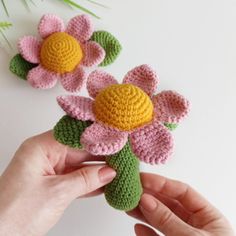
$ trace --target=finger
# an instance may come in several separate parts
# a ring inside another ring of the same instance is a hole
[[[143,187],[155,196],[159,194],[161,194],[174,199],[180,202],[184,207],[187,210],[194,213],[210,205],[208,201],[204,198],[197,192],[189,186],[187,184],[177,181],[169,179],[166,178],[158,175],[152,174],[142,173],[141,176]]]
[[[136,207],[136,208],[128,212],[126,212],[126,214],[132,217],[145,223],[147,223],[147,222],[144,216],[143,217],[143,213],[140,211],[139,207]]]
[[[69,148],[68,146],[67,151],[66,159],[65,161],[66,165],[71,166],[75,166],[82,162],[87,162],[94,161],[103,162],[105,161],[105,157],[103,156],[95,156],[90,154],[86,151],[77,149]]]
[[[60,180],[64,190],[69,194],[67,195],[73,199],[70,200],[72,200],[78,197],[85,195],[94,191],[102,187],[112,181],[116,174],[116,172],[111,168],[107,166],[103,165],[93,165],[91,166],[87,166],[75,171],[65,175],[59,177],[59,181]]]
[[[193,213],[190,212],[186,210],[180,202],[174,199],[168,197],[164,195],[158,194],[156,194],[155,197],[165,205],[176,215],[181,219],[186,222],[188,221],[190,217]],[[143,191],[148,194],[153,195],[152,192],[149,191],[145,189]]]
[[[92,192],[79,197],[79,198],[83,198],[94,197],[102,194],[103,192],[104,194],[104,188],[102,188],[104,187],[100,188]]]
[[[161,232],[166,235],[191,235],[192,229],[192,227],[187,224],[175,215],[168,207],[163,204],[158,200],[152,196],[146,193],[142,195],[141,200],[139,206],[141,211],[149,224]]]
[[[136,236],[159,236],[154,230],[144,225],[140,224],[136,224],[134,230],[135,228],[135,232]]]

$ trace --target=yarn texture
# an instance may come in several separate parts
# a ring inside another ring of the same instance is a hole
[[[113,76],[103,71],[96,70],[89,75],[87,82],[87,88],[91,98],[84,97],[73,95],[65,96],[61,96],[57,98],[58,103],[68,116],[72,117],[76,120],[85,122],[90,121],[90,126],[83,129],[76,137],[77,143],[80,139],[80,146],[93,155],[100,155],[107,156],[107,164],[117,170],[117,177],[106,187],[105,196],[109,204],[117,209],[128,211],[136,207],[139,201],[142,192],[139,175],[138,159],[146,163],[153,164],[165,164],[173,152],[174,144],[172,135],[170,131],[177,127],[178,123],[189,113],[189,101],[175,91],[163,91],[157,94],[155,92],[158,82],[158,77],[149,65],[141,65],[128,72],[124,78],[122,84],[118,84]],[[58,141],[70,146],[75,146],[71,138],[63,139],[63,131],[60,136],[54,135]],[[56,128],[54,132],[58,132]]]
[[[119,42],[113,35],[106,31],[97,31],[93,33],[92,40],[100,44],[104,49],[106,53],[106,56],[102,63],[101,62],[100,66],[106,66],[113,63],[121,52],[122,48],[121,44]]]
[[[129,211],[133,209],[138,205],[142,192],[142,187],[140,179],[139,170],[139,163],[137,157],[133,153],[130,146],[129,141],[123,148],[123,149],[117,153],[106,158],[107,164],[115,170],[117,174],[114,180],[109,184],[105,188],[105,197],[107,201],[110,205],[116,209],[125,211]]]
[[[36,64],[34,64],[27,61],[19,54],[18,54],[14,56],[11,61],[10,64],[9,68],[11,72],[15,74],[20,78],[26,80],[27,80],[27,77],[28,71],[32,69],[38,65]]]
[[[93,24],[89,16],[85,15],[80,15],[71,19],[66,27],[65,26],[62,19],[55,15],[51,14],[46,14],[41,19],[38,26],[38,31],[41,38],[40,40],[33,36],[25,36],[20,39],[18,43],[18,49],[22,58],[21,63],[16,63],[16,58],[14,57],[10,63],[10,70],[19,77],[25,77],[32,87],[39,89],[49,89],[55,86],[58,80],[59,80],[66,91],[73,92],[78,92],[81,88],[87,78],[87,68],[91,67],[98,66],[105,61],[107,65],[115,61],[118,55],[117,50],[118,45],[120,45],[117,39],[108,32],[104,34],[109,34],[109,38],[105,42],[104,40],[100,43],[93,40],[94,28]],[[29,64],[36,64],[36,66],[30,67]],[[111,41],[116,43],[111,44]],[[111,58],[112,53],[112,60],[107,58]]]

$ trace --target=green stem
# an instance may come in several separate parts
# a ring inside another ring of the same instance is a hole
[[[7,16],[9,17],[9,12],[8,11],[4,0],[1,0],[3,7]]]
[[[100,17],[95,14],[86,8],[85,8],[82,6],[78,4],[73,1],[69,0],[62,0],[63,2],[75,7],[93,16],[98,19],[100,19]]]

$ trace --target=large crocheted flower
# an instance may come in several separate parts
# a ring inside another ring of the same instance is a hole
[[[76,92],[80,89],[87,76],[84,67],[91,67],[96,66],[102,63],[109,52],[104,46],[94,41],[99,41],[104,42],[104,37],[112,40],[113,44],[110,44],[110,51],[114,51],[113,58],[109,60],[112,61],[118,54],[120,50],[120,44],[108,32],[102,31],[98,31],[94,36],[94,28],[91,19],[86,15],[80,15],[71,19],[66,27],[65,27],[62,19],[55,15],[47,14],[41,18],[38,28],[38,30],[42,40],[38,40],[36,37],[30,36],[26,36],[20,39],[18,43],[18,47],[21,57],[27,61],[22,61],[18,55],[12,60],[10,68],[12,72],[24,78],[24,73],[28,68],[27,79],[33,87],[43,89],[53,88],[59,79],[61,84],[67,91]],[[33,63],[28,65],[26,62]],[[17,68],[21,65],[20,69]]]
[[[114,77],[105,72],[96,70],[90,74],[87,83],[87,87],[89,94],[92,98],[71,95],[58,97],[58,103],[69,116],[79,120],[86,121],[90,120],[94,123],[86,128],[82,134],[80,142],[87,151],[95,155],[112,155],[122,150],[129,138],[133,153],[142,161],[152,164],[164,163],[172,152],[173,146],[173,139],[171,134],[166,126],[178,124],[187,114],[189,109],[189,103],[184,97],[173,91],[164,91],[154,96],[158,81],[157,74],[147,65],[141,65],[128,72],[124,79],[122,84],[118,84]]]

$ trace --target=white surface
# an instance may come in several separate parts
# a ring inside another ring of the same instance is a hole
[[[124,74],[130,69],[139,64],[149,63],[158,71],[160,78],[159,91],[166,89],[173,89],[185,95],[192,103],[191,114],[174,133],[176,146],[174,155],[167,165],[151,167],[142,164],[143,169],[187,182],[195,187],[223,212],[230,219],[232,224],[236,227],[235,206],[236,192],[235,187],[236,173],[235,169],[236,163],[235,139],[236,125],[236,26],[236,0],[162,0],[128,1],[106,0],[102,1],[111,7],[111,10],[105,10],[86,4],[86,0],[81,2],[95,10],[103,19],[99,21],[94,19],[97,29],[105,29],[116,35],[123,45],[123,52],[115,64],[105,69],[121,80]],[[52,128],[63,113],[56,104],[55,97],[64,93],[63,89],[59,86],[49,91],[38,91],[33,89],[25,82],[18,79],[8,71],[9,56],[1,50],[0,55],[0,107],[1,111],[0,126],[0,171],[4,170],[18,146],[25,138]],[[133,230],[134,221],[122,213],[114,210],[107,206],[103,197],[77,201],[68,209],[58,225],[48,234],[49,236],[78,235],[88,236],[97,235],[112,236],[134,235]],[[43,13],[50,12],[59,14],[66,20],[76,15],[76,11],[64,8],[57,1],[37,2],[38,8],[32,7],[33,14],[28,14],[17,0],[9,0],[10,10],[15,27],[7,32],[9,39],[15,44],[18,38],[25,34],[36,34],[37,22]]]

